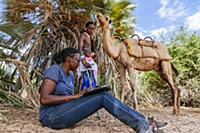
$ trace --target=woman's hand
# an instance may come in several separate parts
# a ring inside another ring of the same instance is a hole
[[[83,90],[78,93],[74,95],[73,96],[74,99],[77,99],[83,96],[84,94],[85,93],[89,90],[86,89],[84,90]]]

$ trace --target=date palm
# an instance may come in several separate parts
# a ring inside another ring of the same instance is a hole
[[[129,5],[132,4],[124,0],[121,2],[114,2],[114,0],[69,0],[5,0],[4,2],[6,6],[4,14],[4,22],[0,26],[0,31],[6,34],[7,38],[9,38],[6,43],[14,50],[10,50],[9,54],[7,59],[9,63],[15,64],[15,69],[12,74],[12,81],[18,84],[13,88],[17,93],[23,97],[28,99],[34,106],[38,106],[37,99],[37,94],[35,86],[39,85],[42,77],[42,72],[51,62],[53,55],[64,48],[69,46],[78,48],[78,38],[80,35],[80,31],[84,28],[84,24],[89,20],[94,19],[94,14],[97,12],[105,12],[111,15],[116,25],[120,26],[124,23],[121,21],[128,17],[127,13],[134,7]],[[124,9],[122,14],[122,10],[118,11],[120,7]],[[19,65],[19,60],[20,63],[24,62],[24,64]],[[14,56],[15,60],[8,60],[13,59]],[[125,9],[128,12],[124,12]],[[115,4],[110,4],[113,2]]]

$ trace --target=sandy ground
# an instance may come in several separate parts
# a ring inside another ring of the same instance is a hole
[[[50,129],[46,127],[42,127],[40,123],[38,121],[38,110],[22,109],[10,107],[0,106],[0,133],[134,133],[134,131],[130,128],[119,121],[117,120],[103,109],[99,111],[101,118],[100,120],[97,119],[95,114],[84,120],[75,125],[73,128],[60,130],[56,130]],[[200,133],[200,109],[188,108],[182,108],[182,113],[181,115],[177,117],[172,115],[172,108],[161,108],[157,109],[153,108],[143,108],[142,107],[141,112],[149,116],[153,116],[157,119],[159,120],[166,121],[169,123],[167,128],[165,129],[165,133]]]

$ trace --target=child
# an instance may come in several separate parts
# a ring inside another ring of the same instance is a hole
[[[93,58],[95,58],[95,54],[92,52],[88,50],[89,51],[86,51],[84,55],[81,56],[81,60],[77,71],[78,73],[78,89],[81,90],[88,89],[88,88],[92,89],[96,88],[97,84],[96,86],[97,78],[97,65],[94,60]]]

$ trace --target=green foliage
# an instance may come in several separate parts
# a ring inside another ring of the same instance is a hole
[[[190,34],[185,31],[185,29],[181,28],[181,29],[178,34],[177,34],[169,39],[168,45],[168,49],[169,53],[173,58],[172,62],[176,67],[179,73],[179,75],[175,78],[179,88],[181,89],[182,101],[183,105],[192,106],[200,106],[200,101],[198,100],[200,96],[199,91],[200,93],[200,73],[200,35],[193,33]],[[166,101],[167,101],[169,105],[171,101],[169,97],[171,96],[171,92],[168,85],[161,79],[159,75],[154,72],[148,72],[142,75],[141,78],[143,87],[142,88],[154,96],[159,93],[160,102],[162,105],[164,100],[166,105]]]
[[[33,26],[30,22],[26,21],[28,22],[22,22],[17,24],[11,23],[5,23],[0,25],[0,31],[5,33],[11,36],[13,39],[22,37],[23,35],[31,29],[33,28]]]
[[[192,34],[188,36],[187,34],[183,33],[179,35],[178,35],[173,39],[172,40],[171,46],[169,48],[169,53],[172,55],[174,64],[175,64],[180,74],[179,77],[180,82],[182,79],[183,83],[180,85],[184,85],[184,81],[187,80],[194,78],[200,78],[200,40],[200,36],[195,33]]]
[[[111,0],[106,0],[105,3],[104,9],[104,13],[108,15],[111,19],[113,22],[114,28],[115,26],[114,32],[114,36],[121,38],[125,38],[130,36],[133,32],[134,29],[135,19],[133,16],[133,11],[135,8],[136,7],[134,3],[129,1],[130,0],[123,0],[119,2]]]

